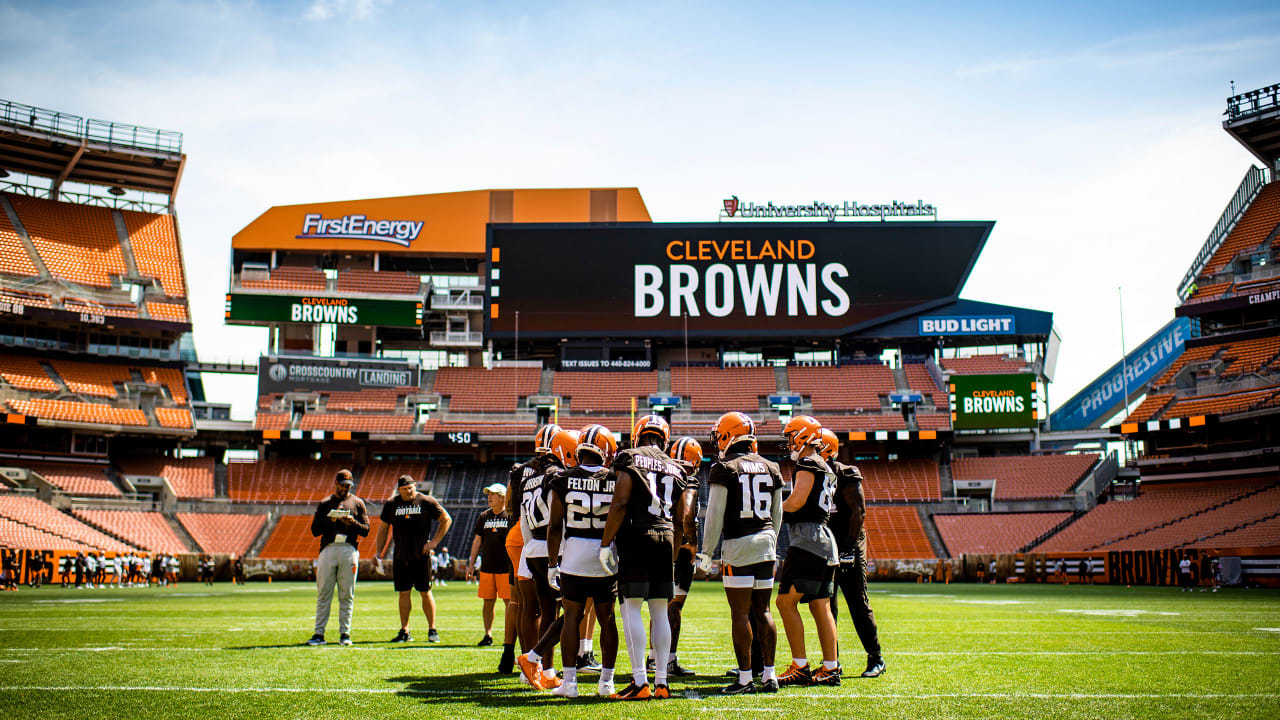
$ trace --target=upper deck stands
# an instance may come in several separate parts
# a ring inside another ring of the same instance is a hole
[[[41,399],[31,400],[11,400],[7,403],[17,414],[60,421],[95,424],[145,427],[149,424],[146,415],[140,408],[118,408],[103,404],[95,403]]]
[[[637,413],[648,412],[648,396],[657,392],[657,372],[583,372],[559,371],[554,374],[553,393],[567,400],[574,414],[589,413],[630,413],[632,399],[636,400]]]
[[[470,367],[458,368],[445,366],[436,372],[434,387],[434,392],[450,397],[449,409],[453,412],[477,411],[482,412],[515,412],[519,398],[537,394],[540,386],[541,373],[540,369],[523,367],[486,369]]]
[[[706,367],[673,367],[670,371],[672,394],[689,398],[692,411],[702,413],[720,413],[739,410],[754,415],[760,406],[760,398],[776,393],[776,382],[773,367],[732,367],[728,368]]]
[[[110,210],[99,207],[59,202],[19,195],[6,194],[44,264],[54,276],[71,282],[98,287],[112,287],[112,276],[125,276],[127,271],[121,246]]]
[[[124,223],[139,274],[159,279],[165,295],[179,297],[186,296],[182,257],[173,216],[121,210]]]
[[[789,367],[787,371],[791,392],[809,396],[815,413],[848,411],[855,409],[878,409],[882,406],[881,398],[896,391],[896,383],[891,369],[881,364],[832,367]]]
[[[214,471],[214,457],[195,457],[193,458],[133,458],[120,461],[121,474],[160,477],[166,479],[178,498],[212,498],[215,494]]]
[[[958,458],[952,462],[952,475],[957,480],[995,480],[994,499],[1001,500],[1031,499],[1060,497],[1069,492],[1097,462],[1098,456],[1091,454],[1075,455],[1009,456],[996,457]]]
[[[963,554],[1015,553],[1071,516],[1070,512],[1052,512],[1048,513],[998,513],[934,515],[933,520],[951,557],[957,557]]]
[[[1267,237],[1280,223],[1280,182],[1273,182],[1263,187],[1235,226],[1209,260],[1204,269],[1203,274],[1213,274],[1224,268],[1241,252],[1253,249],[1265,241]]]
[[[351,467],[349,463],[280,458],[253,462],[232,462],[228,464],[228,495],[233,502],[318,502],[333,493],[336,474],[338,470]]]
[[[36,276],[38,271],[29,253],[22,243],[20,238],[9,219],[7,213],[0,211],[0,274],[20,276]]]
[[[1030,372],[1030,367],[1025,361],[1002,355],[975,355],[970,357],[956,358],[943,358],[940,363],[942,367],[947,373],[965,375],[1010,374]]]
[[[934,500],[941,498],[940,481],[936,462],[920,459],[902,459],[891,461],[859,461],[855,463],[861,471],[864,479],[863,486],[865,497],[868,502],[881,501]]]

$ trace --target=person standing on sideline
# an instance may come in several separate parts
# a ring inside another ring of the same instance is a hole
[[[1191,572],[1192,562],[1189,557],[1184,556],[1179,563],[1179,575],[1181,590],[1189,592],[1193,590],[1192,576]]]
[[[325,631],[329,618],[335,584],[338,590],[340,645],[351,646],[350,632],[354,601],[354,593],[359,556],[357,546],[360,537],[369,534],[370,526],[365,502],[350,491],[354,483],[350,470],[338,470],[335,480],[335,492],[320,503],[316,510],[311,526],[312,535],[320,538],[320,552],[316,567],[316,579],[318,592],[314,635],[305,644],[312,646],[325,645]]]
[[[511,517],[506,510],[506,485],[495,483],[483,489],[489,508],[480,514],[473,529],[473,539],[465,575],[469,581],[476,572],[479,557],[478,578],[479,582],[478,595],[482,600],[482,618],[484,626],[484,636],[477,645],[482,647],[493,645],[492,632],[496,600],[500,598],[504,604],[504,647],[500,667],[511,667],[514,663],[514,648],[517,620],[512,606],[510,590],[512,569],[505,550],[505,543],[511,524]]]
[[[428,642],[439,642],[440,638],[436,627],[436,603],[431,591],[433,575],[432,554],[451,526],[452,518],[434,497],[418,492],[413,476],[403,475],[397,480],[397,495],[383,505],[380,517],[382,521],[375,540],[375,559],[380,573],[390,540],[394,540],[393,571],[394,588],[399,595],[400,632],[390,641],[394,643],[413,641],[407,629],[412,609],[411,591],[416,589],[420,594],[422,609],[428,624]],[[432,536],[432,522],[440,523]]]

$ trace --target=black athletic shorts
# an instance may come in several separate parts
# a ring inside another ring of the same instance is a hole
[[[598,577],[579,576],[561,573],[559,580],[563,597],[566,601],[584,603],[589,599],[593,599],[597,605],[614,603],[616,593],[616,576]]]
[[[617,542],[619,558],[618,587],[620,595],[625,598],[652,599],[671,599],[673,595],[674,581],[672,556],[674,547],[672,530],[663,528],[651,528],[642,530],[636,530],[619,535]]]
[[[695,571],[695,555],[688,547],[682,547],[678,552],[674,565],[674,583],[675,595],[687,595],[691,587]]]
[[[551,587],[547,580],[548,566],[548,557],[526,557],[525,562],[529,569],[538,594],[540,596],[548,595],[557,598],[561,596],[561,592]]]
[[[393,563],[393,577],[394,589],[398,592],[403,592],[415,589],[421,592],[431,591],[433,576],[430,559],[423,557],[407,560],[395,559]]]
[[[795,591],[802,593],[801,603],[807,603],[817,599],[827,599],[833,597],[835,592],[834,580],[836,567],[828,565],[824,558],[794,546],[789,548],[782,564],[778,579],[779,593],[783,594]]]

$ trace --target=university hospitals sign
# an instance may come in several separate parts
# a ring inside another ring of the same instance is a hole
[[[922,217],[937,218],[937,206],[919,200],[914,204],[898,201],[882,204],[864,204],[853,201],[844,201],[839,204],[816,201],[805,204],[776,204],[771,201],[761,204],[740,201],[737,195],[724,199],[719,218],[726,219],[823,219],[833,223],[838,218],[853,219],[875,219]]]

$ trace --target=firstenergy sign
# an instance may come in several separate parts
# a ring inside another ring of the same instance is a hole
[[[363,214],[351,214],[330,218],[326,218],[320,213],[309,213],[304,215],[301,234],[294,236],[299,239],[345,239],[368,240],[389,242],[408,247],[420,234],[425,223],[421,221],[386,219],[372,219]]]
[[[993,224],[984,222],[848,224],[846,223],[674,223],[489,225],[486,331],[489,337],[659,338],[689,335],[707,337],[835,336],[946,304],[958,294]]]
[[[985,375],[953,376],[949,379],[950,401],[952,412],[953,428],[957,430],[976,429],[1028,429],[1036,427],[1038,419],[1036,400],[1037,383],[1033,374],[1006,374],[1002,375]]]

